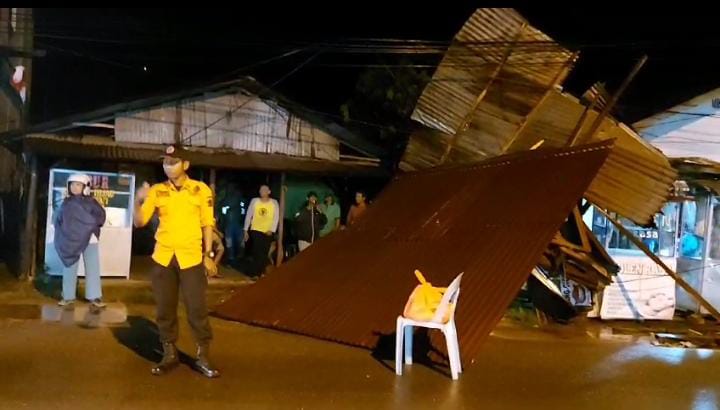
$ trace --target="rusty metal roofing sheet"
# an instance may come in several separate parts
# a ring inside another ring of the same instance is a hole
[[[254,152],[200,148],[189,148],[190,162],[195,166],[212,167],[229,169],[275,171],[288,171],[329,174],[350,174],[376,176],[382,176],[387,172],[376,164],[354,161],[337,161],[321,160],[277,154],[266,154]],[[150,162],[159,163],[158,159],[164,150],[164,146],[153,144],[118,143],[107,137],[64,137],[42,134],[32,134],[23,139],[24,145],[29,151],[46,156],[105,160],[139,162]]]
[[[607,142],[564,150],[533,151],[496,158],[470,166],[439,169],[406,174],[393,181],[355,226],[322,239],[254,285],[239,289],[233,297],[216,309],[216,314],[224,318],[373,349],[382,335],[394,334],[395,320],[416,282],[412,270],[419,269],[436,285],[447,285],[459,272],[465,272],[457,315],[457,323],[463,359],[467,364],[479,354],[483,342],[498,322],[561,225],[606,159],[613,142]]]

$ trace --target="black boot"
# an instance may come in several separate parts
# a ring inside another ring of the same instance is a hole
[[[151,370],[153,375],[162,375],[168,372],[174,368],[179,364],[179,357],[177,349],[174,343],[169,342],[165,342],[162,344],[163,350],[163,356],[160,362],[155,365]]]
[[[205,344],[198,344],[197,357],[195,364],[196,369],[200,372],[205,376],[209,378],[215,378],[220,376],[219,370],[212,365],[209,361],[209,345]]]

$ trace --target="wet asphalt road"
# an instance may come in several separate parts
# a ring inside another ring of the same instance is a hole
[[[184,365],[165,377],[154,377],[148,372],[152,361],[157,359],[157,338],[150,307],[131,308],[126,325],[106,327],[103,323],[79,323],[73,320],[48,322],[26,315],[21,318],[0,318],[0,409],[380,409],[717,409],[720,395],[720,353],[710,350],[655,347],[643,342],[610,342],[586,336],[570,327],[550,332],[500,325],[488,343],[481,358],[454,383],[443,368],[436,369],[420,364],[408,366],[402,378],[393,374],[391,361],[383,362],[364,350],[214,319],[215,341],[211,355],[224,372],[220,379],[207,380]],[[182,322],[180,348],[190,354],[194,353],[187,326]]]

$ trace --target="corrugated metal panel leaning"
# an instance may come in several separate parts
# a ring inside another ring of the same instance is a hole
[[[496,158],[475,165],[409,173],[395,180],[387,187],[357,225],[322,239],[254,285],[239,289],[233,297],[215,310],[220,317],[373,349],[382,336],[392,336],[396,319],[415,284],[413,270],[419,268],[435,285],[446,285],[460,272],[465,272],[457,319],[464,362],[469,363],[480,353],[482,344],[500,319],[557,231],[607,158],[612,141],[565,150],[535,151]]]

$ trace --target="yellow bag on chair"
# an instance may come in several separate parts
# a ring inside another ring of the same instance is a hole
[[[419,270],[415,270],[415,275],[420,283],[415,288],[411,294],[404,308],[403,316],[410,319],[418,321],[431,321],[434,317],[438,307],[447,288],[434,287],[431,283],[427,281]],[[443,319],[443,323],[447,322],[452,311],[452,306],[445,315]]]

